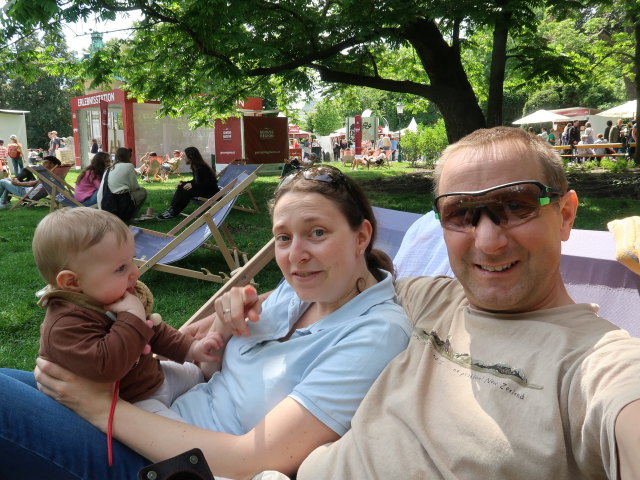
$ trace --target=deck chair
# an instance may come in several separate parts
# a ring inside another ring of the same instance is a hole
[[[162,181],[163,179],[159,174],[162,164],[162,159],[157,157],[149,159],[149,165],[143,177],[143,180],[149,183],[156,181]]]
[[[218,185],[221,189],[243,172],[251,173],[255,172],[256,176],[264,166],[261,164],[241,164],[231,163],[220,172],[217,179]],[[243,193],[245,193],[249,199],[251,206],[234,205],[234,209],[251,213],[261,213],[249,185]]]
[[[180,157],[176,157],[178,158],[172,159],[172,163],[169,164],[170,166],[169,170],[164,170],[163,168],[161,172],[164,179],[168,179],[170,175],[174,175],[180,177],[182,176],[180,172],[179,171],[180,165],[181,167],[182,160]]]
[[[217,179],[218,187],[222,189],[232,181],[238,177],[241,173],[245,172],[250,174],[254,172],[257,174],[263,168],[263,164],[240,164],[232,163],[228,165],[218,174]],[[251,206],[246,206],[234,204],[233,208],[237,210],[252,213],[259,213],[260,211],[249,185],[243,193],[246,193],[249,199]],[[195,197],[192,202],[200,205],[208,199],[204,197]]]
[[[61,207],[67,207],[84,206],[74,198],[74,188],[64,180],[71,166],[58,166],[52,172],[48,170],[43,166],[27,166],[26,168],[30,171],[39,182],[35,187],[19,200],[17,204],[12,207],[12,210],[20,206],[47,206],[51,211]]]
[[[614,238],[609,232],[573,229],[569,241],[562,243],[561,272],[570,295],[578,303],[596,303],[600,306],[599,315],[628,332],[635,337],[640,337],[640,318],[637,314],[640,309],[640,277],[617,260]],[[374,207],[374,214],[378,222],[378,237],[374,246],[384,251],[393,258],[398,278],[423,275],[445,275],[452,276],[441,228],[432,211],[424,215]],[[233,287],[245,285],[275,256],[273,238],[209,300],[189,319],[188,324],[213,312],[214,300]]]
[[[202,267],[202,272],[169,265],[184,258],[200,247],[220,251],[230,272],[240,267],[241,257],[246,261],[246,254],[238,250],[224,222],[238,196],[255,179],[256,173],[249,174],[243,173],[212,197],[167,233],[163,233],[132,226],[130,228],[134,236],[136,245],[135,260],[142,274],[151,269],[219,283],[224,283],[229,277],[228,273],[221,272],[217,275]]]
[[[342,163],[344,167],[350,167],[352,166],[355,159],[354,153],[352,149],[347,149],[342,152],[342,158],[341,156]]]

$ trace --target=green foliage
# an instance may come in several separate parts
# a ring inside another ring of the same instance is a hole
[[[401,141],[401,146],[405,160],[410,162],[412,166],[416,165],[418,161],[422,160],[427,167],[432,168],[442,152],[448,145],[446,130],[443,120],[438,120],[433,126],[426,126],[418,125],[418,132],[409,132],[403,135]]]
[[[612,173],[620,173],[628,171],[631,162],[625,158],[619,157],[615,161],[607,158],[602,158],[600,164],[601,167]]]
[[[5,52],[0,54],[0,60],[6,59],[0,77],[0,108],[30,111],[26,116],[27,137],[29,144],[23,146],[31,148],[49,148],[48,132],[55,129],[61,137],[72,135],[70,99],[83,93],[82,87],[79,81],[70,80],[66,75],[65,65],[73,61],[73,56],[68,51],[66,45],[63,41],[55,46],[45,46],[44,41],[33,36],[21,40],[11,47],[15,55]],[[52,41],[60,39],[48,37],[45,41]]]

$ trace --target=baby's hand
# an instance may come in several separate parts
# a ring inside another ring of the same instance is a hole
[[[138,298],[127,291],[122,298],[111,304],[104,306],[105,310],[110,311],[116,314],[123,312],[129,312],[144,321],[146,318],[145,309],[141,302]]]
[[[220,361],[225,343],[223,336],[217,332],[210,332],[203,338],[193,342],[188,352],[186,360],[190,361],[209,362],[215,362]]]

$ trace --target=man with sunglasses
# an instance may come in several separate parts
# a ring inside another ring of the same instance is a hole
[[[399,299],[415,325],[409,346],[387,366],[362,402],[352,422],[352,428],[339,441],[316,449],[301,466],[297,479],[443,478],[452,479],[505,479],[640,478],[640,375],[640,341],[599,317],[593,304],[576,304],[568,294],[560,273],[561,242],[569,238],[578,206],[577,194],[569,189],[560,158],[543,140],[520,129],[498,127],[474,132],[445,150],[436,172],[434,209],[441,223],[450,263],[456,278],[438,277],[405,278],[396,283]]]

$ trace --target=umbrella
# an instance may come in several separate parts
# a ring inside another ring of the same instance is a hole
[[[546,110],[539,110],[522,118],[513,122],[513,124],[531,124],[553,122],[558,122],[569,121],[573,119],[567,116],[556,113]]]
[[[636,116],[636,112],[637,100],[632,100],[620,105],[616,106],[604,111],[596,114],[600,116],[610,117],[631,118]]]

